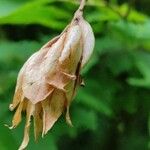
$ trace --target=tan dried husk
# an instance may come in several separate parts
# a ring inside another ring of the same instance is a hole
[[[72,125],[69,113],[69,108],[75,94],[77,86],[81,84],[80,71],[87,62],[92,54],[94,46],[94,37],[92,29],[88,22],[85,21],[82,16],[82,11],[78,10],[70,24],[66,28],[59,36],[53,39],[46,44],[37,52],[30,57],[24,65],[20,71],[18,76],[16,88],[13,101],[10,106],[10,110],[16,109],[16,111],[12,121],[12,125],[10,129],[17,127],[21,121],[22,112],[25,111],[26,113],[26,123],[24,131],[24,138],[19,150],[25,149],[28,144],[29,140],[29,134],[31,117],[33,116],[34,120],[34,133],[36,141],[40,133],[43,136],[51,129],[54,124],[66,109],[66,120],[68,124]]]

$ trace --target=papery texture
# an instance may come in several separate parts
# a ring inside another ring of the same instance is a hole
[[[77,87],[81,84],[82,80],[80,76],[80,72],[82,68],[87,62],[90,58],[92,54],[94,46],[94,37],[92,29],[88,22],[85,21],[82,16],[82,12],[76,17],[71,22],[59,36],[53,39],[46,44],[38,51],[31,56],[26,62],[20,71],[18,76],[16,88],[14,97],[13,102],[10,106],[10,110],[14,110],[16,107],[16,111],[12,121],[12,125],[10,129],[14,128],[19,125],[22,119],[22,112],[25,111],[26,113],[26,123],[24,131],[24,137],[21,145],[19,149],[21,150],[25,148],[28,144],[29,140],[29,134],[31,119],[32,115],[34,119],[34,135],[36,140],[41,133],[43,137],[48,132],[65,110],[66,112],[66,120],[68,124],[72,126],[69,110],[70,106],[76,92]]]
[[[95,43],[95,39],[91,25],[85,20],[82,18],[79,23],[82,33],[83,45],[83,54],[82,67],[86,65],[86,64],[90,58],[93,52]]]

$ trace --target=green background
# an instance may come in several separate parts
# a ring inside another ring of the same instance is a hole
[[[66,123],[63,115],[44,139],[40,138],[38,142],[34,142],[33,133],[33,126],[32,126],[30,143],[27,150],[105,150],[150,150],[150,58],[150,0],[111,0],[107,1],[101,0],[89,0],[85,12],[85,17],[93,27],[96,39],[96,43],[94,53],[89,63],[82,72],[87,86],[79,88],[77,95],[71,107],[71,114],[74,127],[70,128]],[[8,107],[12,100],[17,76],[19,70],[23,64],[31,54],[39,49],[46,42],[53,37],[59,34],[70,21],[74,13],[78,6],[78,1],[72,0],[0,0],[0,150],[16,150],[19,146],[23,137],[23,129],[25,121],[25,116],[19,127],[11,131],[3,125],[6,124],[11,124],[11,120],[14,113],[9,111]]]

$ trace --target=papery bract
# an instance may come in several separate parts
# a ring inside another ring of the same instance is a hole
[[[80,76],[80,72],[90,58],[92,54],[95,42],[93,32],[91,27],[88,22],[83,19],[81,10],[78,10],[70,24],[66,28],[59,36],[53,39],[46,44],[37,52],[32,55],[26,62],[20,71],[18,76],[16,88],[14,98],[12,103],[10,106],[10,110],[17,108],[14,116],[12,122],[12,127],[9,129],[15,128],[21,121],[22,117],[22,111],[26,111],[26,122],[23,141],[19,149],[21,150],[25,148],[28,144],[29,140],[29,135],[31,116],[33,116],[34,120],[34,133],[36,140],[41,133],[43,137],[49,130],[50,130],[59,117],[60,117],[64,110],[66,110],[66,120],[68,124],[72,125],[69,113],[69,108],[75,94],[77,86],[81,84],[82,81]]]

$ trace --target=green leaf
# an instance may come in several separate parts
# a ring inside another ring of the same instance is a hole
[[[98,126],[98,119],[96,113],[92,110],[86,110],[82,108],[78,108],[80,107],[76,108],[75,109],[75,110],[72,116],[73,120],[74,120],[73,123],[76,128],[83,128],[87,130],[88,129],[92,130],[96,130]]]
[[[66,11],[59,8],[58,10],[58,8],[51,5],[49,7],[48,4],[50,2],[54,2],[52,1],[45,0],[43,1],[35,1],[25,4],[10,14],[6,16],[2,17],[0,17],[0,24],[22,24],[26,25],[31,24],[39,24],[44,26],[53,28],[57,29],[61,29],[67,24],[63,21],[70,17],[70,13],[66,12]],[[55,13],[56,11],[57,13],[57,14]]]
[[[144,77],[138,78],[133,78],[133,77],[128,79],[128,82],[132,85],[138,86],[142,86],[145,87],[150,88],[150,53],[146,52],[137,52],[135,53],[134,54],[134,58],[135,64],[138,69],[142,75]]]
[[[20,7],[23,5],[24,5],[25,1],[13,0],[0,0],[0,18],[8,15],[15,11]]]
[[[127,22],[123,20],[120,21],[115,23],[111,23],[110,29],[113,34],[119,39],[120,38],[126,45],[130,46],[131,49],[136,48],[140,46],[143,46],[146,41],[150,41],[150,29],[149,31],[150,26],[150,22],[148,19],[146,22],[139,24],[134,23],[130,22]]]
[[[77,99],[78,102],[90,108],[90,109],[94,109],[96,111],[105,115],[109,117],[112,117],[114,115],[113,112],[109,106],[102,101],[97,97],[88,93],[89,92],[84,91],[80,91],[78,94]]]
[[[139,12],[132,8],[129,13],[127,17],[128,20],[131,21],[138,23],[140,23],[145,22],[148,18],[149,17]],[[125,13],[127,13],[130,6],[126,3],[124,4],[119,7],[119,11],[123,16],[127,14]]]

